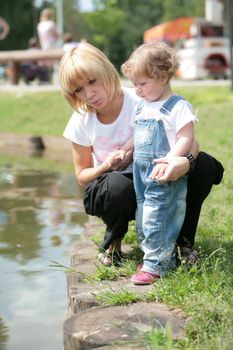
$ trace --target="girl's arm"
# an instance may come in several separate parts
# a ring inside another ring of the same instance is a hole
[[[167,161],[171,159],[176,156],[181,156],[189,152],[192,146],[194,139],[194,127],[193,122],[190,122],[181,128],[177,134],[178,139],[176,143],[169,152],[166,157]]]
[[[177,135],[178,139],[176,143],[172,148],[168,154],[166,155],[165,160],[163,163],[159,162],[161,163],[156,162],[156,164],[152,171],[151,176],[152,179],[160,181],[166,173],[167,171],[169,161],[170,161],[175,157],[181,156],[187,153],[190,149],[192,145],[194,138],[194,129],[192,121],[180,129]]]

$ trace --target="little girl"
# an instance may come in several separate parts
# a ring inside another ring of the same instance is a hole
[[[136,93],[142,100],[137,106],[136,111],[134,133],[134,153],[133,176],[137,202],[136,222],[139,245],[144,254],[143,263],[138,266],[138,272],[131,277],[133,284],[151,284],[164,275],[168,269],[174,267],[174,253],[176,241],[183,223],[186,207],[187,175],[174,181],[164,184],[159,183],[159,178],[164,174],[168,161],[177,156],[187,155],[193,142],[194,136],[193,122],[195,118],[191,110],[190,104],[181,97],[174,94],[171,88],[170,82],[178,67],[178,61],[175,50],[162,43],[155,42],[140,46],[132,53],[130,57],[121,67],[123,74],[132,81],[136,89]],[[155,159],[165,157],[165,162],[155,164]],[[125,151],[131,147],[130,141],[124,147]]]

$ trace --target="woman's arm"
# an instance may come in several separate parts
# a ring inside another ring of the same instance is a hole
[[[190,163],[188,159],[186,157],[182,156],[182,157],[178,156],[168,161],[166,160],[168,159],[164,158],[155,159],[156,164],[157,163],[168,163],[166,169],[165,173],[159,178],[159,182],[164,183],[175,180],[180,177],[186,174],[190,169]],[[191,148],[189,152],[190,153],[196,158],[199,152],[199,145],[195,139],[194,140],[191,147]]]
[[[102,164],[96,167],[93,166],[92,153],[92,147],[90,146],[83,146],[72,142],[72,150],[73,162],[75,171],[75,175],[78,182],[81,186],[84,186],[88,184],[88,183],[104,173],[113,170],[113,166],[112,166],[111,162],[108,161],[108,156],[106,159]]]

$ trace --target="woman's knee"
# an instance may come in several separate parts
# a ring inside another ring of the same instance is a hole
[[[123,206],[128,202],[130,206],[132,203],[136,203],[135,194],[133,183],[133,180],[118,172],[113,172],[108,174],[108,189],[110,193],[111,199],[113,201],[120,201],[121,205]]]

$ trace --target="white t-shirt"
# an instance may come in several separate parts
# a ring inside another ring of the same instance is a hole
[[[181,100],[176,103],[168,115],[160,112],[160,109],[167,100],[150,102],[144,101],[144,104],[141,112],[136,115],[135,119],[151,119],[162,120],[164,125],[165,130],[168,140],[171,149],[177,141],[177,134],[181,128],[190,122],[194,122],[196,118],[192,111],[192,107],[189,102],[185,100]]]
[[[140,99],[134,94],[134,89],[128,88],[122,88],[124,96],[124,100],[121,112],[115,121],[110,124],[104,124],[100,122],[94,112],[85,112],[82,114],[75,112],[72,115],[64,131],[63,136],[74,143],[84,146],[92,146],[93,151],[92,155],[93,155],[94,166],[101,164],[109,153],[122,147],[131,136],[133,133],[132,118],[134,118],[136,106]]]
[[[40,42],[41,48],[46,50],[48,49],[57,48],[59,47],[58,34],[55,22],[51,20],[45,20],[47,21],[42,21],[38,23],[37,30]]]

